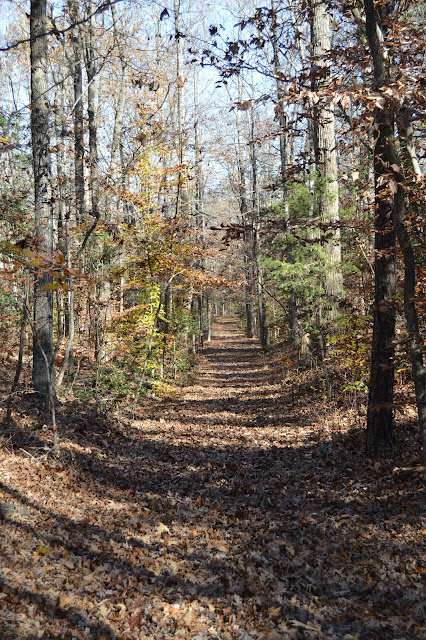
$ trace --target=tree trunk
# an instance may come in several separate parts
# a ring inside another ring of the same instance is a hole
[[[284,103],[285,91],[285,84],[282,78],[282,74],[279,55],[279,47],[277,31],[277,12],[275,2],[272,0],[271,7],[273,12],[272,25],[273,67],[276,81],[278,110],[279,128],[280,156],[280,167],[284,216],[287,221],[289,216],[287,176],[289,161],[289,152],[286,108]],[[299,348],[299,331],[297,305],[296,297],[293,285],[290,282],[289,308],[290,328],[294,346]],[[287,263],[294,264],[293,253],[289,245],[286,253]]]
[[[73,119],[74,123],[75,151],[75,188],[76,220],[81,223],[85,218],[85,201],[84,150],[84,119],[83,96],[83,73],[82,69],[83,55],[83,46],[79,24],[72,28],[71,37],[73,51],[72,72],[74,91]],[[75,0],[68,0],[68,5],[70,13],[70,18],[75,23],[78,19],[78,6]]]
[[[410,353],[420,428],[423,446],[423,456],[426,465],[426,373],[423,360],[422,339],[419,334],[419,326],[415,303],[416,285],[416,270],[414,249],[405,222],[405,204],[406,190],[401,158],[395,145],[393,112],[390,107],[383,107],[378,112],[376,119],[378,132],[375,150],[376,192],[382,195],[381,201],[383,210],[392,203],[391,216],[404,259],[404,311],[409,338]],[[389,72],[386,67],[387,55],[385,38],[375,9],[374,0],[365,0],[366,28],[374,69],[376,88],[381,87],[389,77]],[[407,110],[403,109],[400,115],[399,130],[401,141],[409,160],[414,174],[418,178],[422,175],[413,144],[412,128]],[[367,453],[375,454],[383,440],[383,434],[388,435],[384,444],[393,444],[392,434],[385,430],[390,416],[385,416],[385,425],[379,425],[379,438],[375,437],[374,426],[370,417],[367,426]],[[394,7],[389,3],[381,8],[389,17]],[[369,410],[374,409],[369,403]],[[381,178],[379,185],[377,177]]]
[[[184,127],[185,123],[184,116],[184,95],[185,85],[183,71],[183,37],[181,21],[181,0],[174,0],[175,25],[176,55],[176,96],[177,118],[178,140],[178,156],[179,168],[177,189],[175,215],[177,216],[180,212],[181,204],[185,207],[187,199],[187,195],[184,188],[185,176],[183,172],[183,166],[185,159],[185,150]]]
[[[263,271],[259,261],[260,245],[260,240],[258,232],[258,224],[260,207],[257,170],[257,163],[256,150],[254,136],[254,110],[252,105],[250,112],[251,138],[250,151],[252,170],[252,202],[253,212],[252,216],[253,228],[253,279],[256,283],[258,304],[259,334],[262,348],[266,349],[269,343],[269,336],[266,315],[266,305],[263,288]]]
[[[88,13],[92,16],[86,25],[85,34],[85,45],[84,49],[88,87],[87,88],[88,99],[87,106],[88,119],[89,141],[89,187],[91,195],[91,205],[92,209],[91,213],[95,218],[99,218],[99,208],[98,203],[99,193],[98,184],[99,180],[98,161],[97,127],[96,122],[96,88],[95,79],[97,74],[96,61],[96,56],[94,46],[94,4],[93,0],[89,0],[88,9]]]
[[[341,249],[339,221],[339,206],[336,151],[334,110],[332,102],[332,95],[327,91],[331,75],[330,60],[331,46],[329,8],[328,2],[324,0],[311,0],[312,21],[311,26],[311,43],[312,47],[311,66],[312,91],[317,93],[318,100],[312,106],[315,162],[317,174],[317,198],[319,213],[323,222],[330,224],[332,238],[324,243],[327,259],[325,285],[327,295],[332,299],[342,296],[343,282],[341,268]]]
[[[382,449],[391,447],[394,443],[393,428],[394,351],[393,342],[395,335],[395,308],[393,300],[396,292],[395,244],[392,204],[379,180],[386,172],[382,159],[386,156],[388,136],[393,136],[393,129],[389,120],[389,113],[378,113],[376,119],[377,134],[374,151],[375,187],[375,258],[374,271],[375,275],[374,316],[370,377],[368,405],[367,430],[367,456],[375,455]]]
[[[37,242],[37,255],[48,264],[53,261],[53,222],[50,177],[50,157],[49,106],[47,96],[48,85],[47,80],[47,46],[46,27],[46,0],[31,0],[30,33],[31,39],[31,128],[35,199],[35,227],[34,232]],[[48,404],[49,398],[49,387],[53,374],[53,291],[44,288],[52,285],[52,277],[47,269],[42,267],[34,282],[34,311],[33,362],[32,379],[34,388],[42,397]],[[46,357],[49,364],[46,366]]]
[[[426,372],[423,357],[423,341],[419,331],[419,325],[415,303],[416,275],[415,257],[413,247],[406,227],[404,215],[405,193],[403,182],[403,177],[400,173],[397,177],[399,183],[398,190],[395,196],[394,219],[397,238],[404,258],[404,310],[406,325],[410,338],[409,344],[417,407],[419,424],[422,439],[424,463],[426,467]],[[400,165],[398,154],[394,148],[394,162],[396,166]]]
[[[394,209],[399,206],[399,199],[395,202],[390,195],[388,179],[389,168],[392,163],[391,152],[394,136],[394,125],[390,111],[386,108],[378,108],[375,121],[374,169],[375,191],[375,281],[374,316],[367,423],[367,438],[366,447],[367,455],[375,455],[382,449],[392,447],[394,443],[393,424],[394,354],[393,342],[395,335],[395,308],[393,299],[396,292],[396,287]],[[373,0],[365,0],[366,29],[370,50],[373,60],[375,81],[378,88],[384,84],[386,73],[380,39],[380,32]]]
[[[123,134],[123,124],[126,101],[128,82],[130,71],[125,56],[125,45],[123,33],[120,33],[118,26],[118,19],[115,6],[112,2],[110,6],[114,27],[114,36],[119,56],[121,69],[115,110],[114,126],[111,143],[111,148],[109,178],[112,188],[118,195],[111,199],[107,197],[106,212],[109,220],[114,221],[119,219],[120,202],[123,200],[119,195],[120,191],[120,173],[123,169],[121,158],[121,154]]]
[[[253,240],[253,231],[247,230],[244,238],[246,247],[244,254],[244,260],[246,277],[245,294],[246,320],[246,336],[252,339],[254,332],[253,303],[253,280],[252,276],[253,266],[252,246]],[[249,225],[249,221],[247,200],[246,187],[246,179],[243,149],[243,141],[240,112],[237,108],[235,112],[236,118],[237,142],[237,159],[239,183],[238,191],[239,197],[239,208],[243,225]],[[238,100],[242,103],[242,93],[240,80],[238,77]]]

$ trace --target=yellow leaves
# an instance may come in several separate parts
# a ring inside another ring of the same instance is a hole
[[[52,283],[47,284],[42,287],[42,291],[55,291],[59,289],[61,289],[65,291],[69,291],[70,289],[69,285],[64,281],[61,280],[57,280]]]
[[[0,153],[2,153],[12,149],[16,147],[18,145],[11,140],[4,137],[0,136]]]
[[[40,545],[36,552],[38,556],[43,556],[47,555],[51,553],[51,550],[48,548],[42,545]]]

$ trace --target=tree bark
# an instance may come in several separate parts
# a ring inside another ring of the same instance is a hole
[[[176,217],[180,213],[181,205],[185,208],[187,198],[184,188],[185,176],[183,172],[183,166],[185,159],[185,148],[184,129],[185,125],[184,108],[184,97],[185,85],[183,71],[183,37],[181,19],[181,0],[174,0],[175,25],[176,55],[176,98],[177,118],[178,140],[178,156],[179,168],[176,199],[175,213]]]
[[[85,157],[84,140],[84,116],[83,93],[83,72],[82,68],[83,54],[83,47],[80,26],[76,25],[72,30],[71,35],[71,40],[73,49],[72,70],[74,93],[73,118],[74,126],[75,150],[74,172],[75,190],[76,221],[81,223],[85,218],[85,187],[84,164]],[[68,4],[71,20],[75,22],[78,21],[78,6],[76,0],[68,0]]]
[[[97,140],[96,107],[96,88],[95,79],[97,74],[96,59],[96,55],[94,47],[95,36],[94,31],[94,13],[95,9],[93,0],[89,0],[88,7],[88,13],[92,16],[86,25],[84,54],[85,60],[88,86],[87,89],[88,99],[87,106],[89,138],[89,165],[90,169],[89,178],[89,187],[91,195],[91,200],[92,214],[96,219],[99,218],[99,210],[98,201],[99,195],[98,144]]]
[[[34,307],[33,360],[32,379],[34,388],[47,404],[49,400],[49,385],[53,375],[53,292],[47,288],[53,283],[48,266],[53,262],[53,217],[51,197],[50,170],[49,103],[48,105],[46,14],[46,0],[32,0],[30,21],[31,75],[31,128],[35,199],[35,227],[34,231],[37,243],[37,255],[47,265],[41,267],[34,283]],[[48,358],[48,368],[46,364],[46,360],[43,354]]]
[[[327,90],[331,75],[330,58],[331,48],[329,6],[326,0],[311,0],[310,4],[312,13],[311,34],[312,55],[311,60],[311,74],[312,90],[317,93],[318,100],[312,106],[314,151],[317,176],[317,200],[319,212],[323,222],[330,224],[332,234],[332,238],[326,241],[324,245],[327,258],[325,285],[327,295],[332,298],[338,298],[342,295],[343,283],[341,268],[341,249],[339,221],[339,205],[334,111],[331,94]]]
[[[394,124],[389,108],[377,108],[375,120],[374,168],[375,194],[375,293],[373,310],[374,317],[369,392],[368,405],[366,453],[370,456],[376,455],[380,450],[392,447],[394,443],[393,418],[394,362],[395,312],[394,298],[396,291],[396,281],[394,211],[400,204],[399,199],[393,200],[389,193],[389,168],[392,163],[391,148],[394,137]],[[371,55],[373,60],[375,84],[378,89],[384,84],[386,74],[378,21],[373,0],[365,0],[366,29]]]
[[[256,283],[258,306],[259,332],[260,340],[262,348],[265,349],[269,346],[269,335],[267,323],[266,308],[266,303],[263,288],[263,271],[259,260],[260,246],[260,238],[258,232],[258,226],[260,205],[259,196],[256,150],[254,136],[254,110],[253,103],[250,112],[250,121],[251,135],[250,152],[252,171],[252,206],[253,212],[252,216],[253,232],[253,279]]]
[[[253,235],[251,231],[247,230],[244,239],[246,245],[244,254],[245,274],[246,281],[245,290],[246,324],[246,336],[251,339],[254,334],[253,301],[253,280],[252,276],[253,262],[252,252]],[[246,177],[243,153],[243,141],[240,112],[237,108],[235,112],[236,120],[237,142],[237,160],[239,184],[238,185],[238,198],[242,224],[246,225],[250,222],[248,214],[248,210],[246,186]],[[242,91],[239,76],[238,79],[238,100],[242,103]]]
[[[123,33],[119,31],[118,24],[118,18],[115,6],[112,2],[110,6],[114,27],[114,35],[119,56],[121,69],[116,102],[115,107],[115,112],[114,125],[111,143],[110,168],[109,173],[109,180],[113,190],[118,194],[113,198],[107,198],[106,212],[109,220],[114,221],[119,219],[120,204],[122,200],[120,196],[120,171],[123,172],[123,164],[121,161],[121,153],[123,141],[123,128],[124,114],[130,69],[125,56],[125,43]]]

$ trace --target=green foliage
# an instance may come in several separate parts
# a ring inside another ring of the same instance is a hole
[[[81,402],[85,404],[93,400],[93,391],[86,389],[82,389],[76,388],[73,392],[75,397]],[[65,395],[68,391],[66,387],[62,388],[62,393]]]
[[[319,229],[315,225],[310,223],[310,215],[313,205],[313,197],[308,188],[302,184],[295,184],[289,186],[288,195],[288,204],[289,230],[264,242],[264,253],[262,257],[262,263],[268,278],[268,282],[285,302],[285,306],[289,308],[289,299],[290,293],[295,296],[303,331],[308,331],[313,339],[317,336],[320,310],[326,306],[325,289],[324,285],[329,268],[327,254],[321,242]],[[273,215],[283,220],[286,216],[286,210],[283,204],[267,212],[267,216]]]
[[[114,406],[125,400],[132,399],[136,388],[137,377],[135,376],[139,373],[138,368],[130,369],[128,363],[113,363],[111,367],[99,367],[97,374],[94,374],[98,388],[101,392],[102,396],[107,396],[109,402]]]
[[[300,333],[309,333],[313,345],[327,342],[334,336],[333,340],[340,340],[344,322],[348,322],[336,307],[336,302],[327,295],[326,284],[335,267],[331,263],[327,244],[331,231],[315,214],[315,201],[310,189],[305,184],[295,183],[288,186],[287,207],[284,202],[264,212],[263,217],[287,221],[284,232],[266,237],[262,244],[262,252],[261,262],[264,268],[266,285],[282,303],[287,312],[279,311],[287,327],[290,321],[290,296],[294,299],[297,308],[299,328]],[[341,270],[345,279],[356,278],[365,268],[365,258],[359,250],[360,235],[363,231],[350,227],[356,213],[355,195],[341,201],[340,216],[343,226],[341,241],[343,258]],[[349,359],[356,359],[355,348],[351,345]],[[316,189],[322,189],[316,177]],[[348,330],[355,332],[355,327],[348,327]]]

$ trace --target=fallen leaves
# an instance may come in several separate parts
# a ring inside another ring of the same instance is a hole
[[[254,341],[244,340],[232,324],[222,321],[223,340],[213,342],[199,361],[197,383],[187,389],[186,398],[149,405],[137,421],[121,419],[121,424],[94,422],[83,431],[70,429],[62,449],[73,454],[56,468],[37,459],[0,451],[3,474],[0,482],[2,573],[0,584],[1,638],[7,640],[21,637],[74,639],[127,637],[131,640],[211,640],[316,640],[421,639],[424,635],[424,567],[420,554],[426,528],[421,524],[420,477],[410,460],[399,460],[397,471],[384,459],[372,465],[364,461],[360,434],[350,426],[355,421],[346,407],[330,408],[317,393],[316,372],[304,372],[283,384],[274,365],[268,371]],[[75,418],[64,416],[70,426]]]

